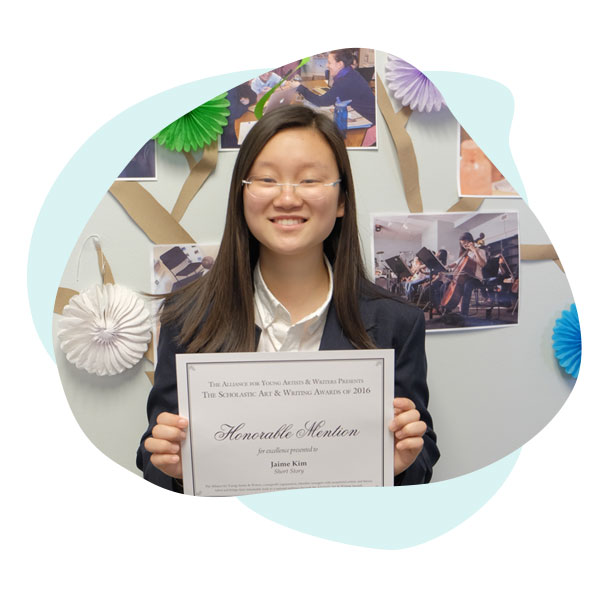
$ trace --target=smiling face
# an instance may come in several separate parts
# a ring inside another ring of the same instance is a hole
[[[331,76],[334,78],[345,66],[342,61],[337,61],[334,54],[330,53],[327,59],[327,67]]]
[[[333,229],[337,217],[343,217],[345,207],[340,199],[340,186],[326,187],[316,199],[303,200],[292,187],[286,186],[276,198],[263,200],[252,195],[249,186],[245,184],[243,194],[244,216],[249,229],[260,244],[261,255],[289,256],[322,254],[323,243]],[[331,183],[339,178],[339,170],[332,150],[323,135],[315,129],[299,127],[283,130],[272,137],[257,156],[247,177],[268,177],[282,183],[297,183],[314,180]]]

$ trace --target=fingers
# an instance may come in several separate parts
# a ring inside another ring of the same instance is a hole
[[[153,437],[148,437],[145,441],[145,447],[148,451],[152,453],[167,454],[177,454],[180,450],[180,444],[170,442],[166,440],[157,439]]]
[[[427,426],[424,422],[419,419],[419,412],[415,409],[411,409],[402,413],[393,419],[389,427],[394,431],[395,440],[394,461],[394,474],[398,475],[409,467],[423,450],[424,442],[423,436],[426,432]]]
[[[410,399],[405,397],[397,397],[393,399],[393,404],[395,411],[395,416],[399,412],[411,410],[415,410],[416,406],[414,402]]]
[[[186,429],[188,426],[188,421],[184,418],[172,413],[163,412],[158,415],[156,424],[153,428],[150,437],[146,438],[144,445],[146,450],[151,453],[150,462],[168,476],[181,478],[182,472],[180,451],[182,442],[186,437]]]
[[[176,414],[165,412],[161,412],[158,416],[156,420],[157,424],[169,425],[177,427],[181,429],[186,429],[188,426],[188,420]]]
[[[172,475],[167,471],[165,469],[172,465],[178,464],[180,460],[180,456],[177,454],[174,455],[153,453],[150,458],[151,463],[169,475]]]
[[[403,439],[419,437],[420,439],[425,433],[427,429],[426,423],[421,421],[419,411],[415,408],[415,404],[410,399],[403,397],[399,397],[394,399],[395,416],[389,425],[390,432],[394,432],[397,444]],[[405,443],[404,447],[413,443]]]
[[[411,409],[406,411],[400,412],[394,417],[389,426],[391,431],[395,432],[406,425],[412,422],[418,421],[420,418],[419,412],[415,409]]]
[[[409,423],[420,420],[420,414],[415,405],[414,402],[407,398],[399,397],[394,399],[393,403],[395,416],[389,425],[389,429],[394,432],[395,432]]]
[[[395,432],[395,439],[398,441],[406,438],[417,437],[422,437],[425,433],[427,429],[427,425],[422,421],[416,421],[406,425]]]
[[[153,427],[152,434],[153,438],[156,438],[173,442],[181,443],[186,437],[186,433],[185,431],[173,426],[157,424]]]
[[[151,463],[158,469],[168,476],[175,478],[182,479],[182,466],[179,455],[168,455],[153,453],[150,458]]]
[[[416,436],[417,437],[407,438],[396,443],[395,448],[399,452],[409,451],[413,453],[417,456],[422,449],[424,444],[423,438]]]
[[[157,423],[153,428],[152,433],[152,437],[158,439],[166,440],[171,442],[180,443],[186,438],[186,429],[188,425],[188,421],[184,418],[172,413],[162,412],[157,417]]]

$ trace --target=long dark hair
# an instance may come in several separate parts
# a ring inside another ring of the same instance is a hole
[[[339,201],[344,203],[344,215],[336,220],[333,230],[324,242],[324,251],[333,267],[333,304],[343,331],[356,349],[374,348],[374,344],[368,336],[362,323],[358,305],[358,296],[368,288],[361,254],[357,223],[353,179],[344,140],[332,120],[327,116],[304,106],[292,105],[276,109],[266,114],[250,131],[239,150],[231,181],[225,226],[218,256],[211,270],[204,276],[193,283],[167,296],[160,318],[163,324],[173,323],[179,330],[177,341],[189,352],[218,352],[254,351],[256,347],[253,294],[253,272],[259,256],[259,243],[250,232],[244,216],[242,180],[246,178],[256,158],[271,138],[282,130],[299,127],[313,128],[324,136],[335,156],[341,180]]]
[[[334,50],[328,53],[333,55],[336,62],[343,62],[345,68],[346,67],[350,66],[355,62],[356,58],[354,51],[350,48]]]

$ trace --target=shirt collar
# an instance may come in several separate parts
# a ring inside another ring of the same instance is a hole
[[[274,320],[279,319],[284,320],[291,326],[291,316],[285,307],[273,294],[267,286],[262,276],[259,263],[258,261],[254,271],[254,289],[255,305],[260,317],[260,323],[264,329],[270,326]],[[332,267],[325,254],[323,254],[324,261],[327,268],[329,279],[329,289],[324,302],[315,311],[301,319],[297,324],[300,324],[310,320],[317,321],[327,311],[331,301],[334,288]]]
[[[335,81],[343,77],[353,70],[351,66],[346,66],[340,70],[334,78]]]

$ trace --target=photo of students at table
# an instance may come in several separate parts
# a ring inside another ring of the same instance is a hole
[[[247,133],[258,120],[254,112],[258,102],[271,90],[277,87],[267,100],[263,110],[263,114],[282,105],[300,103],[325,112],[334,120],[337,101],[347,105],[347,125],[344,136],[347,147],[376,147],[376,98],[374,92],[374,51],[359,48],[335,50],[314,56],[301,69],[296,69],[300,62],[294,62],[262,74],[229,91],[228,95],[230,115],[221,137],[221,149],[238,149]]]
[[[366,119],[373,125],[375,124],[375,96],[365,78],[356,70],[357,60],[352,50],[347,49],[333,51],[328,53],[327,64],[329,76],[332,80],[332,85],[326,93],[319,95],[313,92],[307,87],[303,85],[298,85],[297,90],[306,100],[315,106],[321,107],[334,105],[338,98],[342,101],[351,100],[350,107]]]
[[[257,95],[258,99],[276,85],[281,82],[282,78],[278,74],[273,71],[270,71],[259,76],[251,80],[250,84],[251,88]]]

